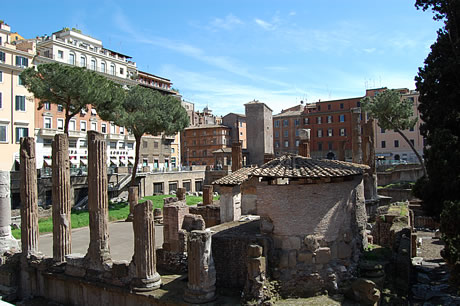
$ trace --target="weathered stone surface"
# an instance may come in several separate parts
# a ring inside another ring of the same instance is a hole
[[[184,217],[182,225],[182,229],[187,230],[185,231],[190,232],[194,230],[204,230],[206,227],[203,217],[200,215],[187,214]]]
[[[236,221],[241,217],[241,190],[240,186],[221,186],[220,189],[221,196],[220,197],[220,218],[222,223]]]
[[[363,305],[377,305],[380,298],[380,292],[377,288],[375,283],[369,280],[359,278],[352,283],[352,288],[354,297],[356,301]]]
[[[302,263],[311,264],[313,263],[313,253],[309,251],[303,251],[298,254],[298,261]]]
[[[232,145],[232,172],[234,172],[242,168],[242,146],[241,142],[233,142]]]
[[[128,216],[126,220],[124,221],[131,222],[133,221],[133,216],[135,204],[136,206],[138,202],[138,194],[139,190],[138,186],[130,186],[128,189],[128,197],[129,209],[130,211]]]
[[[38,222],[37,175],[36,168],[35,141],[33,137],[26,137],[21,138],[20,153],[20,166],[21,180],[20,185],[21,205],[21,242],[23,255],[27,256],[38,253],[38,237],[39,233]]]
[[[314,252],[318,249],[320,245],[318,239],[318,237],[314,235],[307,235],[304,239],[304,243],[308,250]]]
[[[163,243],[163,247],[165,251],[174,252],[179,252],[183,249],[180,245],[179,238],[179,231],[182,227],[183,220],[185,215],[189,214],[189,206],[186,205],[184,201],[172,202],[174,203],[165,204],[163,208],[163,224],[164,222],[163,235],[164,238]]]
[[[220,204],[215,204],[203,206],[190,206],[189,210],[190,214],[198,215],[202,216],[205,222],[205,224],[207,228],[212,227],[221,223],[220,220]]]
[[[179,201],[184,201],[186,198],[186,189],[182,187],[178,187],[176,191],[176,195]]]
[[[295,250],[290,250],[289,253],[288,258],[289,264],[288,264],[290,268],[294,268],[296,266],[297,262],[297,251]]]
[[[9,171],[0,171],[0,254],[12,250],[19,249],[19,245],[16,239],[12,236],[11,231],[11,210],[10,187],[10,175]]]
[[[330,248],[326,247],[321,247],[323,248],[318,248],[315,253],[315,262],[318,264],[324,264],[328,263],[331,259],[331,255]]]
[[[216,274],[211,249],[211,231],[192,231],[188,239],[188,284],[184,296],[184,300],[190,303],[204,303],[212,301],[216,298],[215,290]]]
[[[260,229],[262,233],[272,233],[274,228],[273,224],[269,218],[267,217],[262,217],[261,220],[260,225]]]
[[[352,124],[352,159],[353,163],[357,163],[360,164],[362,163],[362,151],[361,147],[362,143],[361,134],[361,123],[360,125],[361,109],[359,108],[354,108],[351,110]]]
[[[257,258],[257,257],[261,257],[263,254],[263,250],[262,246],[256,245],[250,245],[248,248],[248,257]]]
[[[56,134],[52,146],[52,170],[53,174],[52,179],[53,184],[52,189],[53,207],[52,211],[53,221],[53,260],[56,262],[61,262],[65,261],[65,256],[71,253],[71,197],[69,154],[68,150],[69,146],[68,142],[68,138],[66,134]]]
[[[350,244],[343,242],[339,242],[337,250],[337,256],[338,258],[343,259],[350,258],[352,254],[352,249]]]
[[[88,251],[86,257],[88,261],[90,268],[95,269],[103,269],[105,265],[111,261],[109,245],[108,218],[108,182],[106,161],[107,159],[107,146],[103,135],[95,131],[88,131],[88,201],[90,240]]]
[[[301,240],[300,238],[295,236],[290,236],[292,237],[285,237],[282,241],[282,248],[285,249],[289,250],[290,249],[299,250],[301,246]]]
[[[203,188],[203,205],[209,205],[213,204],[213,185],[204,185]]]
[[[138,204],[134,207],[134,218],[133,222],[134,232],[134,250],[133,261],[136,271],[136,277],[133,282],[133,289],[137,291],[145,291],[159,288],[161,284],[161,278],[156,270],[155,237],[155,228],[153,212],[153,206],[152,201],[149,200],[145,202]]]

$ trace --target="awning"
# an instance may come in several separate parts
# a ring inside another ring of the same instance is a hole
[[[97,115],[96,109],[91,109],[91,114],[93,115]]]
[[[70,159],[70,163],[73,165],[77,165],[80,163],[78,161],[74,159]]]
[[[85,109],[82,109],[81,112],[81,114],[85,115],[87,113]]]
[[[43,162],[43,167],[51,167],[52,165],[52,160],[50,159],[45,158]]]
[[[128,160],[128,164],[131,165],[133,165],[133,161],[132,160]]]
[[[124,160],[120,160],[120,165],[122,165],[126,166],[127,162]]]
[[[80,159],[80,163],[86,166],[88,163],[89,162],[85,159]]]

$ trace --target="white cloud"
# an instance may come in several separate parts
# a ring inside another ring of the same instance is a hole
[[[272,24],[261,19],[256,18],[254,21],[255,21],[257,25],[258,25],[266,30],[270,30],[273,29],[273,25]]]
[[[362,50],[367,53],[372,53],[376,51],[376,48],[366,48]]]
[[[244,23],[242,21],[235,16],[231,14],[230,14],[223,18],[214,18],[211,23],[212,28],[221,28],[226,30],[230,30],[234,28],[236,26],[241,25]]]

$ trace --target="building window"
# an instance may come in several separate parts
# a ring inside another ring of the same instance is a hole
[[[286,131],[285,129],[284,133],[284,137],[286,138],[290,135],[287,134],[289,134],[287,129]]]
[[[275,127],[279,127],[280,125],[280,124],[279,120],[275,120],[274,125]]]
[[[322,137],[323,136],[322,129],[318,129],[317,132],[317,137]]]
[[[51,105],[50,102],[44,102],[44,106],[45,110],[50,110],[51,109]]]
[[[294,124],[295,122],[295,126],[299,126],[300,122],[300,120],[299,119],[295,119]]]
[[[339,115],[339,122],[345,122],[345,115],[343,114],[341,115]]]
[[[18,78],[18,85],[20,86],[24,86],[24,83],[21,77],[19,75]],[[2,81],[2,77],[0,75],[0,83]]]
[[[86,131],[87,129],[87,125],[86,121],[80,121],[80,131]]]
[[[304,124],[309,124],[309,118],[304,118]]]
[[[87,141],[85,140],[79,140],[79,147],[82,148],[86,148],[87,146]]]
[[[317,120],[317,124],[321,124],[322,122],[322,117],[318,117],[316,118]]]
[[[327,131],[327,135],[328,137],[332,137],[333,135],[333,129],[331,128],[330,127]]]
[[[25,96],[16,96],[15,110],[18,111],[26,111],[25,98]]]
[[[116,128],[114,124],[111,124],[110,129],[111,129],[110,132],[111,134],[115,134],[116,132]]]
[[[116,149],[116,147],[117,143],[115,142],[111,142],[109,143],[110,149]]]
[[[104,123],[102,123],[101,126],[101,132],[105,134],[106,132],[107,134],[107,125]]]
[[[6,61],[6,57],[4,52],[0,51],[0,62],[4,62],[3,63]]]
[[[28,137],[28,128],[18,127],[16,127],[16,143],[19,143],[21,138],[24,137]]]
[[[322,151],[323,147],[322,149],[322,144],[320,141],[318,144],[318,151]]]
[[[120,150],[121,149],[125,149],[125,142],[120,142],[119,145]]]
[[[284,147],[289,147],[289,141],[285,141],[284,143]]]
[[[127,148],[132,150],[134,147],[134,143],[133,142],[129,142],[128,144],[127,142]]]
[[[415,144],[414,139],[410,139],[411,144],[414,146]]]
[[[207,157],[207,150],[203,150],[203,157]]]
[[[360,107],[361,106],[359,100],[357,103],[357,107]]]
[[[285,119],[284,121],[283,119],[283,126],[286,127],[289,125],[289,120]]]
[[[381,133],[385,133],[385,129],[381,128]]]
[[[3,73],[4,72],[0,71],[0,83],[4,82],[3,81]]]
[[[90,65],[91,70],[96,70],[96,61],[97,60],[93,59],[91,61],[91,67]]]
[[[63,106],[59,104],[57,106],[57,111],[59,112],[63,112]]]
[[[77,141],[75,140],[70,140],[69,138],[69,148],[76,148],[77,146]]]
[[[102,62],[101,65],[101,72],[105,73],[106,71],[106,64]]]
[[[386,148],[386,141],[381,141],[381,148]]]
[[[340,109],[343,109],[344,108],[344,104],[342,103],[340,103]]]
[[[345,128],[341,128],[340,131],[340,136],[346,136],[346,129]]]
[[[300,141],[298,140],[296,140],[295,144],[297,148],[299,145]]]
[[[399,147],[399,140],[394,140],[394,146],[395,148]]]
[[[275,143],[275,147],[278,148],[279,148],[280,144],[279,145],[279,141],[276,141]]]
[[[331,110],[331,106],[332,105],[328,104],[328,110]]]
[[[7,136],[7,127],[9,126],[2,124],[0,126],[0,142],[6,142],[8,141]]]
[[[76,129],[76,121],[74,120],[70,120],[69,125],[69,130],[75,131]]]
[[[16,66],[23,67],[27,67],[28,65],[28,58],[21,56],[16,56]]]
[[[275,131],[275,138],[279,138],[279,131]]]
[[[2,99],[2,94],[0,91],[0,109],[3,108]]]
[[[97,113],[96,109],[92,108],[91,111],[91,116],[96,116],[97,114]]]
[[[52,118],[48,117],[45,117],[44,120],[44,128],[49,129],[53,128],[52,127]]]
[[[123,77],[124,73],[124,69],[120,67],[120,75],[122,75]]]
[[[409,131],[413,132],[414,131],[414,127],[410,127],[409,130]]]
[[[158,143],[156,140],[154,143],[154,148],[158,148]]]
[[[333,142],[328,142],[328,149],[329,151],[333,150]]]
[[[97,122],[91,122],[91,130],[96,131],[97,131]]]
[[[119,127],[119,134],[123,134],[121,135],[125,134],[125,128],[123,127]]]
[[[63,130],[64,128],[64,119],[62,119],[58,118],[57,121],[57,129],[59,130]]]
[[[110,73],[111,75],[115,75],[115,67],[116,66],[112,65],[110,67]]]
[[[317,108],[318,108],[318,111],[321,111],[321,106],[319,104]]]
[[[86,67],[86,57],[82,56],[81,55],[80,62],[80,66],[82,67]]]
[[[144,149],[148,147],[148,142],[147,141],[143,141],[143,147]]]
[[[71,53],[69,55],[69,64],[74,65],[75,65],[75,54]]]
[[[300,132],[299,133],[299,129],[296,129],[295,134],[296,137],[298,137]]]
[[[58,50],[58,59],[63,59],[63,51],[62,50]]]
[[[332,117],[333,118],[330,114],[330,116],[327,116],[327,123],[332,123],[333,121]]]
[[[48,139],[47,138],[43,139],[43,142],[44,146],[48,147],[52,146],[52,139]]]

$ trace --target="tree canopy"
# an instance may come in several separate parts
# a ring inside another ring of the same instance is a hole
[[[131,185],[135,183],[136,172],[138,163],[141,138],[144,134],[149,134],[155,136],[163,133],[167,135],[172,135],[188,126],[189,122],[188,116],[179,99],[169,95],[163,95],[154,90],[137,85],[128,89],[122,104],[121,110],[117,113],[117,117],[114,121],[118,125],[126,127],[135,136],[136,144],[135,161],[132,178]]]
[[[426,173],[424,162],[422,158],[413,145],[406,136],[403,131],[414,127],[418,118],[413,116],[413,101],[406,99],[402,99],[400,93],[395,90],[386,90],[373,97],[366,97],[361,100],[362,108],[373,118],[377,120],[380,127],[386,130],[393,130],[402,136],[403,138],[409,145],[419,160],[426,175]]]
[[[121,87],[100,74],[82,67],[71,66],[57,63],[50,63],[28,68],[21,73],[20,77],[27,89],[34,94],[35,98],[39,99],[39,110],[45,102],[62,105],[65,113],[65,121],[64,132],[67,134],[70,119],[82,110],[87,110],[87,105],[91,105],[96,108],[100,117],[104,120],[111,120],[115,110],[118,107],[122,97],[123,91]]]

